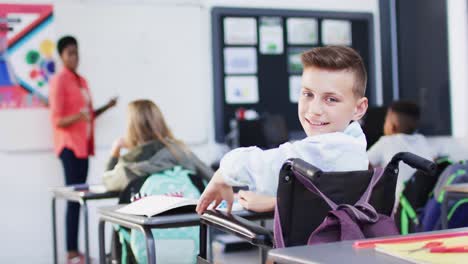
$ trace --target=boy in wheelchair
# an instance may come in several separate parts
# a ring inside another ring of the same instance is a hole
[[[222,200],[226,200],[230,213],[234,197],[232,186],[249,186],[250,192],[240,192],[240,204],[255,204],[251,209],[258,211],[264,211],[273,210],[276,202],[274,197],[278,186],[278,176],[283,162],[290,158],[299,158],[313,164],[323,171],[344,171],[367,170],[369,164],[366,151],[366,141],[365,136],[360,126],[356,121],[362,118],[368,108],[368,101],[365,95],[367,75],[362,59],[358,53],[349,47],[341,46],[327,46],[314,48],[302,54],[301,59],[304,67],[302,77],[302,87],[298,105],[298,117],[308,138],[292,143],[285,143],[277,148],[264,151],[256,147],[240,148],[234,150],[225,155],[221,161],[220,167],[211,180],[200,198],[196,210],[201,215],[213,201],[216,207]]]

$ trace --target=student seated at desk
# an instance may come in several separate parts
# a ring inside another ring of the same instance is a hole
[[[110,159],[107,166],[107,171],[104,173],[103,182],[108,190],[123,190],[128,184],[132,180],[138,177],[146,176],[172,168],[179,165],[186,169],[193,171],[197,175],[207,179],[213,175],[213,171],[199,159],[196,155],[191,152],[185,144],[175,138],[167,125],[159,108],[151,100],[136,100],[128,104],[127,119],[127,132],[125,138],[117,139],[113,145]],[[120,149],[127,148],[129,152],[120,157]]]
[[[390,105],[387,111],[383,130],[385,134],[368,150],[369,162],[374,167],[383,167],[387,165],[395,154],[399,152],[410,152],[430,160],[435,159],[438,155],[436,151],[431,147],[423,135],[416,133],[419,124],[420,112],[418,105],[408,101],[396,101]],[[396,189],[396,198],[395,202],[398,203],[400,195],[404,187],[404,182],[411,178],[416,170],[405,164],[401,164]]]
[[[362,118],[368,108],[368,101],[365,95],[367,76],[362,59],[358,53],[349,47],[341,46],[329,46],[315,48],[303,53],[301,58],[304,66],[302,77],[302,86],[300,98],[298,104],[298,117],[308,138],[292,143],[284,143],[277,148],[264,151],[256,147],[240,148],[233,150],[224,156],[217,171],[202,195],[197,206],[197,213],[202,214],[212,202],[219,204],[222,200],[226,200],[230,211],[233,201],[233,193],[232,186],[243,186],[248,185],[250,190],[255,192],[243,192],[239,194],[241,204],[252,204],[249,209],[259,211],[273,210],[276,200],[270,196],[275,196],[278,184],[279,172],[283,162],[290,158],[300,158],[325,171],[368,170],[368,164],[365,136],[360,126],[356,121]]]

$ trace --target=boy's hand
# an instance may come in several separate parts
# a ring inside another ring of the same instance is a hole
[[[225,199],[227,206],[227,212],[230,213],[232,209],[232,206],[234,198],[232,187],[225,183],[221,174],[218,170],[210,181],[208,185],[205,189],[199,200],[196,208],[196,212],[201,215],[207,209],[210,204],[214,201],[215,203],[213,208],[215,208]]]
[[[270,212],[274,210],[276,203],[276,198],[272,196],[263,195],[255,193],[250,191],[246,191],[240,190],[238,194],[238,198],[239,202],[245,209],[256,212]]]

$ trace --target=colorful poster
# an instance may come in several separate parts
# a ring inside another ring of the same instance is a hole
[[[9,4],[0,4],[0,109],[35,108],[47,107],[47,102],[49,87],[48,83],[52,75],[55,73],[57,58],[55,47],[55,36],[53,20],[53,9],[52,5],[31,5]]]

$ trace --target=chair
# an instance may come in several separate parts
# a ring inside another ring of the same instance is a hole
[[[400,197],[399,205],[396,211],[395,220],[400,230],[401,234],[406,234],[420,231],[421,227],[419,219],[425,205],[430,198],[439,177],[446,168],[453,163],[447,158],[438,158],[435,162],[437,166],[436,171],[433,175],[428,174],[420,170],[416,171],[411,178],[407,181]]]
[[[307,244],[309,236],[323,221],[330,210],[328,204],[319,196],[307,190],[303,184],[296,177],[296,172],[304,175],[316,185],[319,190],[337,204],[349,204],[354,205],[362,195],[369,185],[374,170],[342,172],[325,172],[299,159],[290,159],[285,162],[280,172],[277,196],[277,207],[285,246],[287,247]],[[399,162],[403,161],[412,167],[423,170],[429,173],[435,169],[435,164],[411,153],[398,153],[386,167],[381,178],[373,188],[369,202],[378,213],[388,216],[392,216]],[[274,247],[272,232],[254,223],[236,216],[216,211],[210,210],[201,215],[200,241],[206,241],[206,231],[208,225],[236,235],[262,248],[270,248]],[[206,263],[206,243],[200,243],[200,252],[197,263]]]

